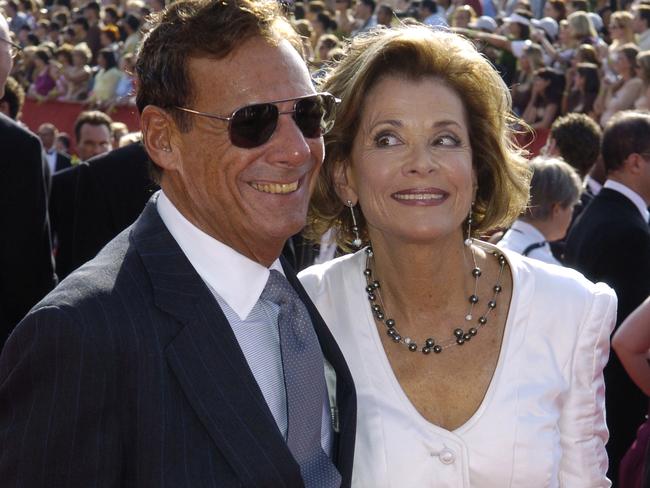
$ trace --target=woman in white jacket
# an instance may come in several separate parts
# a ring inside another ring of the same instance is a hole
[[[577,272],[529,260],[474,239],[487,229],[510,224],[527,204],[529,172],[525,161],[511,143],[510,99],[500,76],[468,41],[449,33],[417,26],[377,31],[354,38],[343,61],[327,77],[323,87],[342,99],[333,130],[326,136],[326,160],[311,204],[310,231],[314,237],[334,227],[341,246],[362,248],[357,252],[308,269],[301,274],[302,282],[341,346],[354,378],[359,404],[353,485],[361,487],[589,487],[608,487],[603,376],[616,309],[615,295],[607,285],[590,283]]]

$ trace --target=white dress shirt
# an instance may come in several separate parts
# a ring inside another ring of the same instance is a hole
[[[649,222],[650,217],[650,213],[648,210],[647,205],[643,198],[637,193],[625,185],[619,182],[612,180],[607,180],[604,185],[604,188],[608,188],[615,191],[619,192],[633,202],[641,214],[645,222]]]
[[[588,174],[585,178],[584,183],[584,188],[586,189],[588,188],[594,196],[598,194],[602,188],[603,186],[597,181],[589,175]]]
[[[54,147],[49,150],[44,150],[47,162],[50,172],[51,176],[55,173],[56,169],[57,153],[55,148]]]
[[[434,425],[421,416],[402,389],[389,363],[365,293],[365,254],[363,250],[304,270],[299,277],[340,345],[355,382],[358,406],[356,442],[352,486],[374,488],[430,487],[443,488],[558,488],[601,488],[611,486],[606,477],[608,463],[605,446],[608,436],[605,420],[603,368],[608,359],[609,339],[616,318],[616,298],[613,290],[603,283],[594,284],[572,269],[549,265],[505,251],[513,281],[513,293],[496,370],[481,405],[466,423],[452,431]],[[472,371],[454,371],[460,381]],[[480,333],[470,346],[480,347]]]
[[[155,203],[161,219],[191,264],[213,294],[230,325],[253,375],[280,430],[286,440],[287,430],[287,405],[278,326],[279,305],[267,300],[260,299],[270,273],[270,268],[285,274],[278,259],[268,268],[250,259],[205,233],[188,221],[161,190]],[[329,402],[324,395],[321,437],[321,443],[326,453],[331,453],[332,437]]]
[[[505,233],[502,239],[498,242],[497,246],[501,249],[508,249],[521,255],[530,246],[539,243],[545,243],[540,247],[536,247],[528,252],[526,256],[551,264],[562,265],[553,255],[549,244],[546,240],[544,235],[533,225],[517,219]]]

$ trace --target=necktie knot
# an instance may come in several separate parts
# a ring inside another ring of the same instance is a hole
[[[270,270],[269,278],[261,295],[261,299],[267,300],[282,306],[284,304],[288,303],[293,300],[298,299],[296,292],[285,277],[278,270]]]

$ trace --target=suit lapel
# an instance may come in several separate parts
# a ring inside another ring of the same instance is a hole
[[[299,468],[292,456],[267,406],[227,320],[220,309],[217,302],[188,261],[160,218],[156,209],[154,196],[149,202],[135,226],[131,237],[151,277],[156,305],[179,321],[184,326],[166,349],[166,358],[187,398],[218,448],[245,486],[302,487]]]

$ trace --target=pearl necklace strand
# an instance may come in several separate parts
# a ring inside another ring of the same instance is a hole
[[[381,286],[379,281],[372,276],[372,265],[374,254],[371,247],[367,247],[365,251],[366,255],[366,267],[363,272],[366,282],[365,290],[367,294],[373,314],[376,320],[386,325],[386,333],[395,343],[402,344],[407,347],[409,351],[414,352],[421,351],[424,355],[428,355],[432,352],[441,353],[444,349],[469,342],[487,322],[490,313],[497,307],[497,296],[502,290],[501,281],[506,262],[505,256],[493,250],[491,254],[498,260],[500,267],[496,283],[493,287],[493,297],[488,301],[486,311],[477,320],[476,324],[465,331],[462,327],[458,327],[453,330],[453,338],[437,342],[434,338],[426,338],[420,347],[417,342],[409,337],[402,337],[397,328],[394,318],[387,318],[388,314],[380,290]],[[479,303],[478,290],[478,282],[482,272],[477,265],[472,240],[468,246],[471,251],[473,266],[471,273],[474,279],[474,292],[469,297],[469,311],[464,320],[470,323],[473,319],[473,310],[475,305]]]

